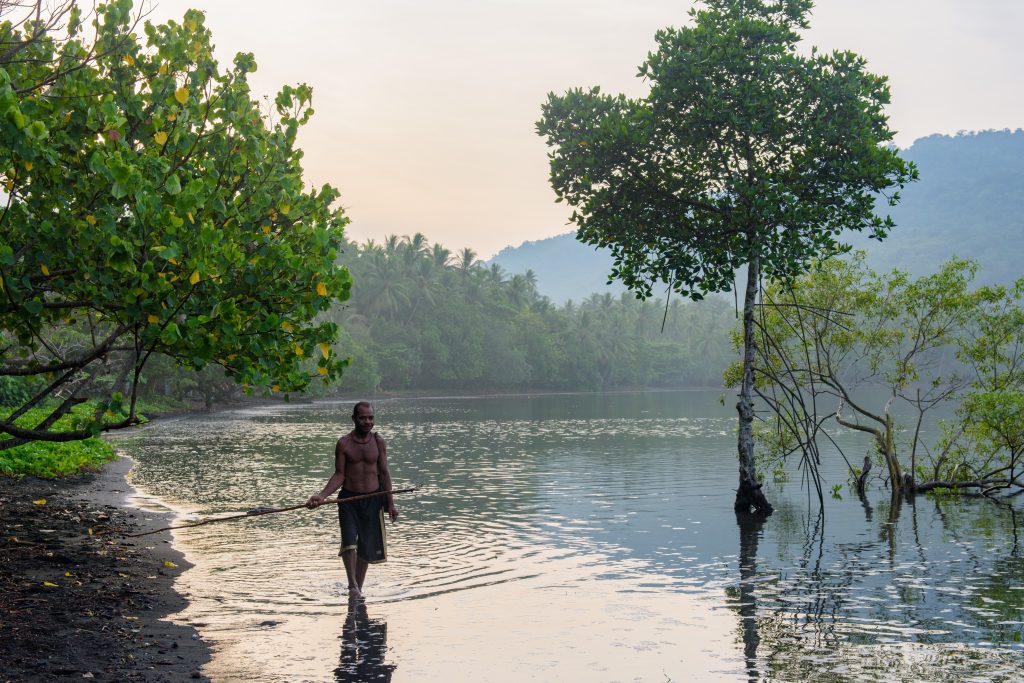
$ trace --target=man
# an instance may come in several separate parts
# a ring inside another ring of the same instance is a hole
[[[374,431],[374,410],[370,403],[362,401],[355,404],[352,416],[355,428],[337,441],[335,452],[335,471],[319,494],[310,496],[306,507],[315,508],[322,504],[325,498],[341,487],[339,498],[347,498],[378,491],[391,491],[392,483],[387,461],[385,441]],[[383,513],[385,505],[392,523],[399,517],[392,495],[388,494],[338,505],[342,540],[340,553],[346,572],[350,597],[360,599],[368,564],[386,561],[386,536]]]

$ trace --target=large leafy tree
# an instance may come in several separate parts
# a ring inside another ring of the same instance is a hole
[[[771,512],[755,471],[752,431],[755,354],[754,313],[761,278],[787,279],[804,271],[813,259],[843,251],[840,235],[845,230],[867,230],[882,239],[893,223],[874,214],[876,198],[890,187],[910,181],[916,172],[885,144],[892,138],[883,108],[890,98],[885,78],[868,73],[864,59],[850,52],[798,52],[799,30],[807,28],[811,0],[706,0],[704,8],[691,10],[692,25],[657,33],[658,49],[640,66],[639,75],[651,83],[646,98],[604,95],[596,88],[549,95],[537,130],[550,145],[550,179],[558,199],[572,204],[580,241],[610,248],[616,261],[611,274],[645,298],[659,281],[691,299],[732,288],[736,271],[745,264],[743,375],[739,395],[739,480],[736,509]]]
[[[276,391],[301,391],[313,378],[334,379],[345,363],[330,351],[337,326],[318,317],[336,299],[348,298],[349,272],[335,264],[346,218],[331,206],[338,195],[334,188],[306,189],[295,135],[312,113],[308,86],[285,87],[267,112],[251,97],[246,76],[256,68],[252,55],[241,54],[224,70],[212,58],[211,37],[200,12],[188,11],[181,22],[145,26],[144,37],[135,35],[131,0],[115,0],[96,9],[88,32],[76,6],[65,7],[63,31],[31,20],[20,24],[0,15],[5,40],[19,49],[0,66],[0,169],[3,191],[0,207],[0,377],[15,378],[33,389],[15,409],[0,416],[1,448],[35,440],[66,441],[134,423],[134,400],[143,366],[155,354],[165,354],[189,369],[219,364],[235,381]],[[100,399],[95,415],[73,429],[54,430],[53,423],[84,397]],[[25,426],[28,408],[47,406],[45,418]],[[123,406],[128,417],[113,417]]]

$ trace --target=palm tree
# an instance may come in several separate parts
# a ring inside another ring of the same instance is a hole
[[[464,280],[472,270],[476,267],[478,263],[476,259],[477,253],[467,247],[462,249],[456,258],[456,267]]]

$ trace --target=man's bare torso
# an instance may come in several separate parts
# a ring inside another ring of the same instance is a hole
[[[364,443],[357,432],[354,430],[337,441],[336,458],[343,459],[345,476],[343,486],[345,490],[355,493],[370,493],[378,490],[381,484],[380,480],[379,465],[381,448],[380,437],[373,433],[369,434]]]

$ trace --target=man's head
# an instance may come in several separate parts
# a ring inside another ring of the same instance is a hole
[[[374,426],[374,411],[372,406],[369,402],[361,401],[354,405],[352,416],[356,431],[365,436],[371,432]]]

